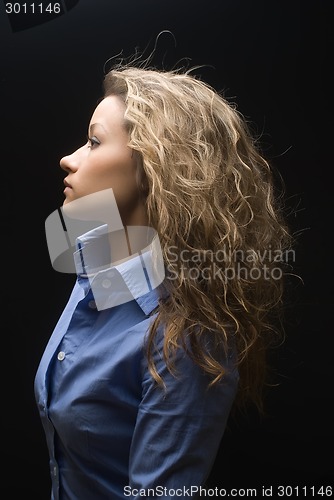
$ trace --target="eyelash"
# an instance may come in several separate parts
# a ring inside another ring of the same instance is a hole
[[[92,148],[95,146],[99,145],[100,143],[97,138],[93,136],[94,137],[87,137],[87,138],[89,145],[89,146],[87,147]]]

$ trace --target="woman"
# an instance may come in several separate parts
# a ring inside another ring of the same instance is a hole
[[[96,193],[109,193],[117,205],[126,236],[132,228],[152,228],[157,236],[164,269],[163,279],[153,281],[157,258],[152,245],[119,246],[110,213],[105,219],[106,223],[78,237],[74,256],[77,278],[72,294],[44,352],[35,380],[36,397],[49,448],[53,499],[113,499],[152,497],[196,496],[208,477],[231,410],[252,403],[262,412],[262,391],[267,381],[266,353],[275,334],[276,316],[283,292],[285,256],[290,244],[290,237],[273,191],[273,176],[269,166],[258,150],[245,121],[232,105],[208,85],[188,73],[162,71],[119,65],[107,73],[104,82],[104,96],[92,114],[87,143],[59,163],[66,174],[64,212]],[[107,234],[108,259],[98,266],[100,246],[95,246]],[[138,276],[144,272],[147,282],[146,290]],[[127,296],[119,301],[121,288]]]

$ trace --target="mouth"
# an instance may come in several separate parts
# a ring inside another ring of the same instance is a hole
[[[67,189],[72,189],[72,187],[68,182],[65,178],[63,182],[65,187],[64,191],[69,190]]]

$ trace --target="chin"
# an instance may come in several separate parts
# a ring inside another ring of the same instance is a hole
[[[69,192],[65,193],[65,198],[63,204],[63,205],[68,204],[76,199],[74,198],[76,197],[71,196],[72,194],[72,192],[68,191]]]

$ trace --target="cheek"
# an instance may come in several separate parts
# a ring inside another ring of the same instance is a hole
[[[135,163],[128,155],[119,158],[118,161],[111,162],[103,172],[96,176],[97,183],[101,182],[101,185],[113,189],[115,194],[116,200],[119,205],[126,205],[138,199],[139,191],[136,172],[137,168]]]

